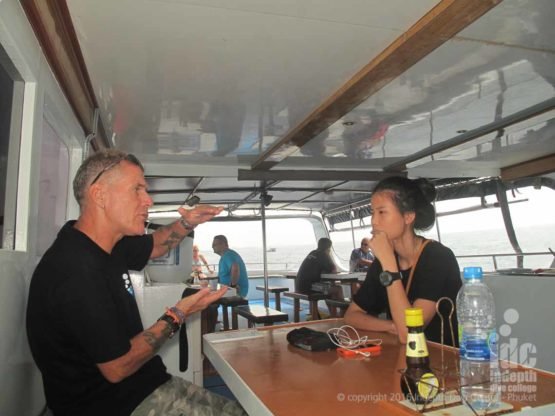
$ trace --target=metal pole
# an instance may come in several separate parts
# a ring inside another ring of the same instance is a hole
[[[514,250],[517,255],[517,268],[523,268],[523,261],[522,250],[519,245],[514,228],[512,221],[511,215],[506,194],[506,188],[501,180],[497,180],[496,183],[497,187],[496,191],[497,197],[501,211],[507,234],[510,242]]]
[[[264,303],[265,307],[269,307],[269,295],[268,291],[269,285],[268,271],[267,260],[266,237],[266,229],[265,206],[265,198],[261,198],[261,203],[262,230],[263,255],[263,261],[264,283]]]
[[[351,227],[352,237],[353,249],[357,247],[355,241],[354,227],[353,220],[353,213],[352,206],[350,206],[349,209],[350,209],[349,212]]]
[[[433,201],[434,208],[436,212],[435,221],[436,228],[438,237],[438,241],[441,242],[441,234],[440,230],[439,219],[437,213],[437,208],[436,201]]]

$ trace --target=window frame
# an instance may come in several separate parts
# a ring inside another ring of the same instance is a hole
[[[20,74],[4,49],[0,43],[0,64],[2,68],[12,80],[13,84],[11,106],[10,123],[8,137],[8,148],[5,184],[4,209],[4,223],[2,231],[1,249],[13,251],[17,249],[17,245],[19,229],[17,220],[18,204],[17,195],[18,195],[20,158],[21,150],[21,138],[25,85]]]

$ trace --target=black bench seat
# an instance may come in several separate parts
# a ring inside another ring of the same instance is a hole
[[[298,292],[288,292],[283,295],[294,299],[294,322],[300,322],[300,300],[304,300],[309,302],[310,308],[310,313],[313,320],[319,320],[320,316],[318,310],[318,301],[323,300],[329,298],[329,295],[319,292],[300,293]]]
[[[332,318],[333,317],[343,317],[345,313],[345,312],[351,303],[351,301],[349,300],[326,299],[325,301],[327,306],[331,313]]]

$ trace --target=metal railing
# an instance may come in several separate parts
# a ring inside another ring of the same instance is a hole
[[[543,267],[539,266],[535,267],[530,267],[530,269],[536,269],[540,268],[545,269],[555,267],[555,252],[545,251],[547,252],[501,253],[492,253],[474,254],[458,255],[456,256],[462,269],[467,262],[463,260],[470,259],[488,259],[488,263],[493,265],[492,269],[488,270],[483,261],[478,264],[474,264],[484,267],[484,271],[497,271],[501,269],[512,268],[509,266],[504,266],[500,267],[499,263],[500,263],[499,259],[514,258],[515,260],[515,264],[517,264],[516,260],[518,256],[526,258],[533,256],[551,256],[553,262],[549,266],[543,263]],[[296,272],[300,264],[288,262],[268,262],[268,271],[273,274],[277,273],[292,272]],[[263,274],[264,266],[263,262],[254,262],[245,264],[248,270],[250,275]],[[218,268],[218,264],[209,264],[217,273]]]
[[[493,271],[498,271],[498,270],[507,268],[508,267],[499,267],[499,258],[511,258],[511,257],[515,259],[515,264],[517,264],[517,257],[525,258],[533,256],[549,256],[552,258],[552,262],[550,266],[545,265],[541,266],[535,266],[528,269],[537,269],[541,268],[544,269],[551,268],[555,267],[555,254],[551,251],[546,252],[510,253],[488,253],[480,254],[458,255],[456,256],[458,260],[471,259],[485,258],[489,258],[493,266]],[[460,263],[465,263],[464,261],[460,261]]]
[[[292,271],[296,272],[300,264],[295,263],[283,262],[268,262],[268,269],[270,273],[283,272]],[[245,265],[249,274],[263,274],[264,266],[264,262],[253,262],[251,263],[245,263]],[[216,273],[218,270],[218,264],[208,264]]]

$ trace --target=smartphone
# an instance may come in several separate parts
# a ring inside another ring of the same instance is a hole
[[[336,350],[339,355],[343,357],[353,357],[358,356],[373,357],[377,356],[381,354],[381,345],[375,344],[364,344],[357,347],[349,349],[340,347]]]

